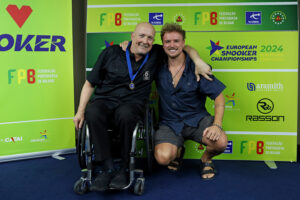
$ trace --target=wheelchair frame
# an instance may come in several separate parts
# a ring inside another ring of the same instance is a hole
[[[132,137],[132,141],[130,153],[129,170],[129,184],[125,187],[121,189],[123,190],[128,189],[135,182],[133,190],[134,194],[138,195],[142,195],[144,192],[145,182],[144,173],[142,169],[135,169],[135,156],[137,155],[136,148],[136,140],[144,140],[144,144],[146,145],[147,165],[147,171],[151,173],[152,171],[152,167],[154,147],[153,141],[154,129],[154,109],[147,106],[145,115],[144,122],[138,121],[134,129]],[[93,151],[91,142],[89,129],[85,121],[84,122],[82,128],[78,130],[76,142],[76,147],[79,163],[81,168],[82,174],[81,178],[75,182],[73,189],[75,193],[80,194],[84,194],[88,192],[93,180],[93,168],[92,164],[93,160]],[[135,174],[138,174],[138,177],[136,178]],[[142,154],[142,151],[137,153]]]

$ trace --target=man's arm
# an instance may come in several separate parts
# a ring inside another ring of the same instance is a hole
[[[195,74],[197,78],[197,81],[201,80],[200,79],[200,74],[208,80],[212,81],[212,79],[208,76],[211,75],[212,75],[210,66],[203,61],[200,57],[197,51],[193,48],[187,45],[184,48],[184,49],[188,54],[191,58],[195,64]]]
[[[195,74],[199,83],[200,79],[200,74],[208,80],[212,81],[212,78],[209,77],[209,75],[212,75],[211,68],[211,67],[202,60],[199,55],[197,51],[193,48],[187,45],[185,45],[184,49],[191,58],[195,64]],[[129,42],[127,41],[122,41],[124,42],[120,43],[120,47],[121,47],[123,51],[126,51],[127,46]]]
[[[221,134],[222,130],[222,121],[224,113],[225,107],[225,101],[224,97],[222,93],[220,93],[218,97],[217,96],[214,102],[215,108],[215,115],[213,125],[205,129],[203,133],[203,137],[207,137],[209,139],[213,141],[217,141],[219,138]]]
[[[77,129],[81,128],[84,120],[84,115],[86,106],[94,90],[94,88],[90,83],[90,82],[86,80],[81,92],[80,99],[80,101],[77,112],[73,120],[74,123],[76,128]]]

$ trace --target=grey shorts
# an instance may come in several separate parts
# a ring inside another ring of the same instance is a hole
[[[183,146],[184,142],[184,140],[189,139],[198,142],[202,144],[202,138],[203,132],[205,129],[213,124],[214,118],[213,116],[206,116],[199,121],[198,127],[192,127],[185,125],[181,133],[181,135],[176,135],[174,131],[172,129],[165,125],[160,125],[158,130],[155,133],[154,137],[154,141],[155,145],[162,143],[170,143],[175,145],[178,147]]]

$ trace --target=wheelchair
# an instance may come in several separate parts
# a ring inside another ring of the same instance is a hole
[[[138,157],[146,157],[147,162],[147,170],[150,174],[152,170],[152,165],[154,157],[153,153],[154,151],[153,137],[154,133],[154,109],[146,106],[145,116],[144,120],[137,122],[132,135],[132,141],[130,153],[129,170],[129,184],[121,190],[129,189],[133,185],[133,190],[134,194],[138,195],[142,195],[144,192],[145,184],[144,171],[141,169],[135,169],[135,159]],[[81,195],[86,193],[90,191],[90,186],[91,186],[94,174],[93,171],[93,163],[94,157],[93,146],[88,126],[86,122],[84,122],[82,128],[77,132],[76,145],[76,149],[78,157],[79,163],[81,169],[82,175],[79,180],[76,181],[73,188],[74,192]],[[142,148],[138,149],[137,147],[137,143],[142,144]],[[113,190],[110,187],[109,190]],[[107,130],[110,132],[111,130]]]

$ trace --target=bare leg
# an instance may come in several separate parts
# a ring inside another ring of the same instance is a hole
[[[207,163],[205,162],[211,163],[213,157],[218,155],[222,153],[226,148],[227,144],[227,137],[224,131],[221,135],[220,137],[217,141],[213,141],[205,137],[203,137],[202,141],[205,145],[206,143],[206,149],[201,159],[203,163]],[[202,178],[207,179],[214,177],[216,175],[213,173],[203,174]],[[211,167],[204,167],[204,170],[210,170],[213,168]]]
[[[170,143],[160,143],[155,146],[155,151],[154,155],[158,163],[162,165],[167,165],[176,158],[177,152],[177,146]]]

